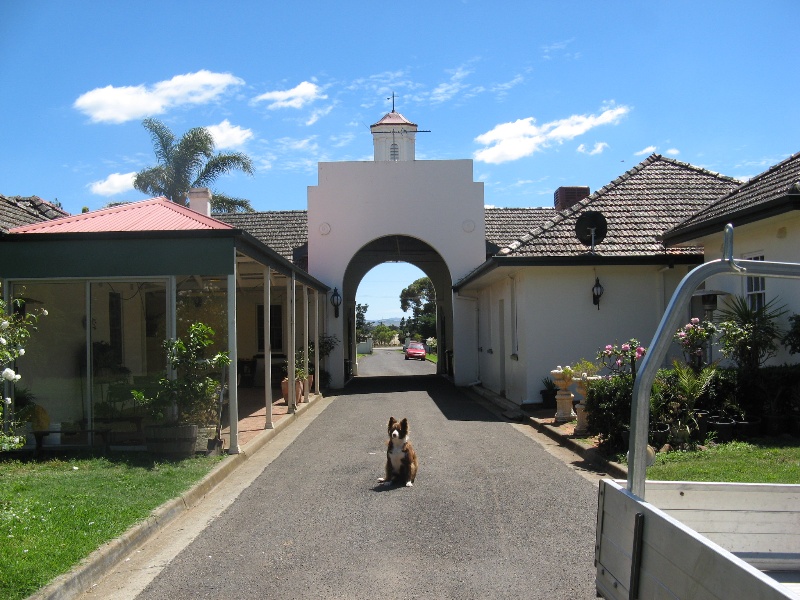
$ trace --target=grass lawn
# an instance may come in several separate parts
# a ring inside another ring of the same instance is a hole
[[[145,519],[155,508],[185,491],[202,478],[225,457],[199,457],[175,462],[155,461],[145,453],[112,453],[105,457],[55,458],[39,462],[0,459],[0,587],[0,598],[9,600],[25,598],[74,565],[104,543],[118,536],[135,524]]]
[[[713,481],[747,483],[800,483],[800,442],[797,438],[776,439],[760,439],[749,442],[732,442],[708,447],[703,450],[691,452],[677,451],[657,454],[656,463],[647,469],[647,478],[653,480],[674,481]]]

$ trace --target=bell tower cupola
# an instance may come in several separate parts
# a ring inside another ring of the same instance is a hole
[[[392,111],[370,127],[373,137],[374,155],[374,161],[415,161],[415,136],[418,130],[417,124],[411,122],[394,109],[394,95]]]

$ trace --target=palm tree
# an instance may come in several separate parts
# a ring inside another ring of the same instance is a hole
[[[220,175],[236,170],[240,170],[250,175],[254,172],[252,161],[247,155],[239,152],[227,153],[214,153],[215,144],[209,131],[201,127],[193,128],[188,131],[178,140],[169,128],[157,119],[148,118],[143,121],[143,126],[150,132],[156,156],[159,162],[157,166],[147,168],[137,173],[134,182],[135,189],[152,196],[164,196],[174,202],[184,205],[188,205],[188,190],[197,187],[209,187]],[[230,197],[214,191],[211,207],[213,213],[236,212],[254,212],[248,200]]]

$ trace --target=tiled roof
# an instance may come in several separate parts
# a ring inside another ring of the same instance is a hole
[[[304,209],[290,211],[270,211],[246,213],[233,213],[217,215],[217,218],[247,232],[289,260],[295,262],[306,253],[307,235],[307,213]],[[528,231],[556,214],[553,208],[485,208],[485,216],[487,248],[490,254],[517,239]]]
[[[488,207],[484,209],[487,247],[494,248],[492,254],[523,236],[536,227],[555,217],[556,213],[554,208],[541,207],[527,208],[508,208]]]
[[[297,249],[305,246],[308,240],[307,227],[307,212],[303,210],[291,210],[289,211],[274,211],[243,213],[230,213],[215,216],[220,220],[245,231],[285,258],[294,262]]]
[[[138,231],[214,230],[233,229],[230,225],[194,211],[189,208],[170,201],[162,197],[137,202],[127,203],[108,208],[15,228],[9,232],[14,234],[23,233],[49,234],[64,233],[88,233]]]
[[[594,248],[599,257],[632,258],[703,253],[699,248],[666,248],[659,239],[664,232],[738,185],[735,180],[691,165],[657,155],[652,155],[637,166],[565,211],[553,213],[553,217],[500,249],[498,256],[527,257],[574,257],[585,255],[589,249],[578,240],[575,233],[576,222],[581,213],[591,210],[601,212],[607,220],[608,230],[604,240]]]
[[[67,216],[69,213],[36,196],[25,197],[0,195],[0,232],[4,233],[13,228],[39,222]]]
[[[783,204],[785,209],[800,209],[800,153],[797,153],[724,195],[711,204],[698,211],[669,231],[665,236],[666,240],[677,242],[708,233],[711,229],[722,231],[724,224],[730,220],[737,224],[737,217],[743,222],[756,220],[758,213],[764,214],[769,211],[780,211],[781,207],[775,204]],[[750,219],[740,219],[750,214]]]

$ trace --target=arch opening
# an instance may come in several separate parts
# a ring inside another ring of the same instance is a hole
[[[355,327],[356,319],[357,291],[365,276],[374,268],[384,263],[407,263],[415,267],[431,280],[436,294],[436,334],[438,357],[436,372],[440,374],[452,374],[449,350],[452,346],[453,298],[452,297],[452,278],[449,269],[441,255],[429,244],[415,237],[404,235],[390,235],[377,238],[364,245],[353,255],[345,271],[342,293],[344,314],[344,349],[345,367],[348,377],[358,375],[357,343]],[[413,283],[413,279],[403,283],[401,289]]]

